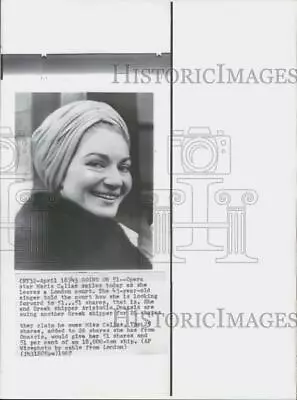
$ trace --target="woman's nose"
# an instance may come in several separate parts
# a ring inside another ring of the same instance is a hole
[[[104,181],[104,182],[107,186],[116,187],[122,186],[122,178],[118,168],[111,168],[107,170],[106,171],[106,175]]]

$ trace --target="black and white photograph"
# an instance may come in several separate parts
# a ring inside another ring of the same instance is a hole
[[[15,94],[15,138],[19,154],[18,170],[26,179],[18,183],[19,199],[15,221],[15,270],[115,270],[152,269],[152,258],[153,170],[153,93],[117,93],[83,92],[75,93],[55,92],[22,93]]]
[[[100,0],[0,0],[0,193],[0,319],[0,398],[9,399],[255,399],[296,399],[296,330],[297,326],[296,289],[297,220],[296,215],[297,135],[296,108],[297,59],[296,55],[297,1],[169,0],[114,1]]]

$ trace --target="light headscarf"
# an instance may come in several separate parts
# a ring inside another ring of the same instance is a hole
[[[34,168],[42,183],[48,191],[53,192],[57,191],[61,186],[65,177],[68,168],[82,138],[89,128],[101,122],[108,123],[115,126],[120,129],[126,141],[130,144],[130,140],[127,127],[121,116],[110,106],[106,103],[86,100],[87,101],[76,101],[61,107],[48,116],[38,128],[34,132],[32,136],[32,155]]]

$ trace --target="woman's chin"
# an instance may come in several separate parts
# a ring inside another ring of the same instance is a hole
[[[84,207],[90,212],[95,215],[99,217],[106,218],[115,218],[116,215],[118,210],[118,205],[100,206],[91,205],[87,207]]]
[[[100,218],[108,218],[112,219],[116,217],[116,213],[113,213],[109,212],[111,213],[96,212],[92,212],[94,215]]]

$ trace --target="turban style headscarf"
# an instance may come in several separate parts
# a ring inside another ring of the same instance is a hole
[[[82,138],[89,128],[99,123],[104,122],[116,126],[122,133],[128,144],[130,143],[129,133],[126,124],[120,115],[110,106],[106,103],[86,100],[87,101],[77,101],[61,107],[48,116],[38,128],[34,132],[32,136],[32,155],[34,168],[38,176],[47,190],[54,192],[58,190],[61,186],[65,177],[68,168],[75,154],[79,144]]]

